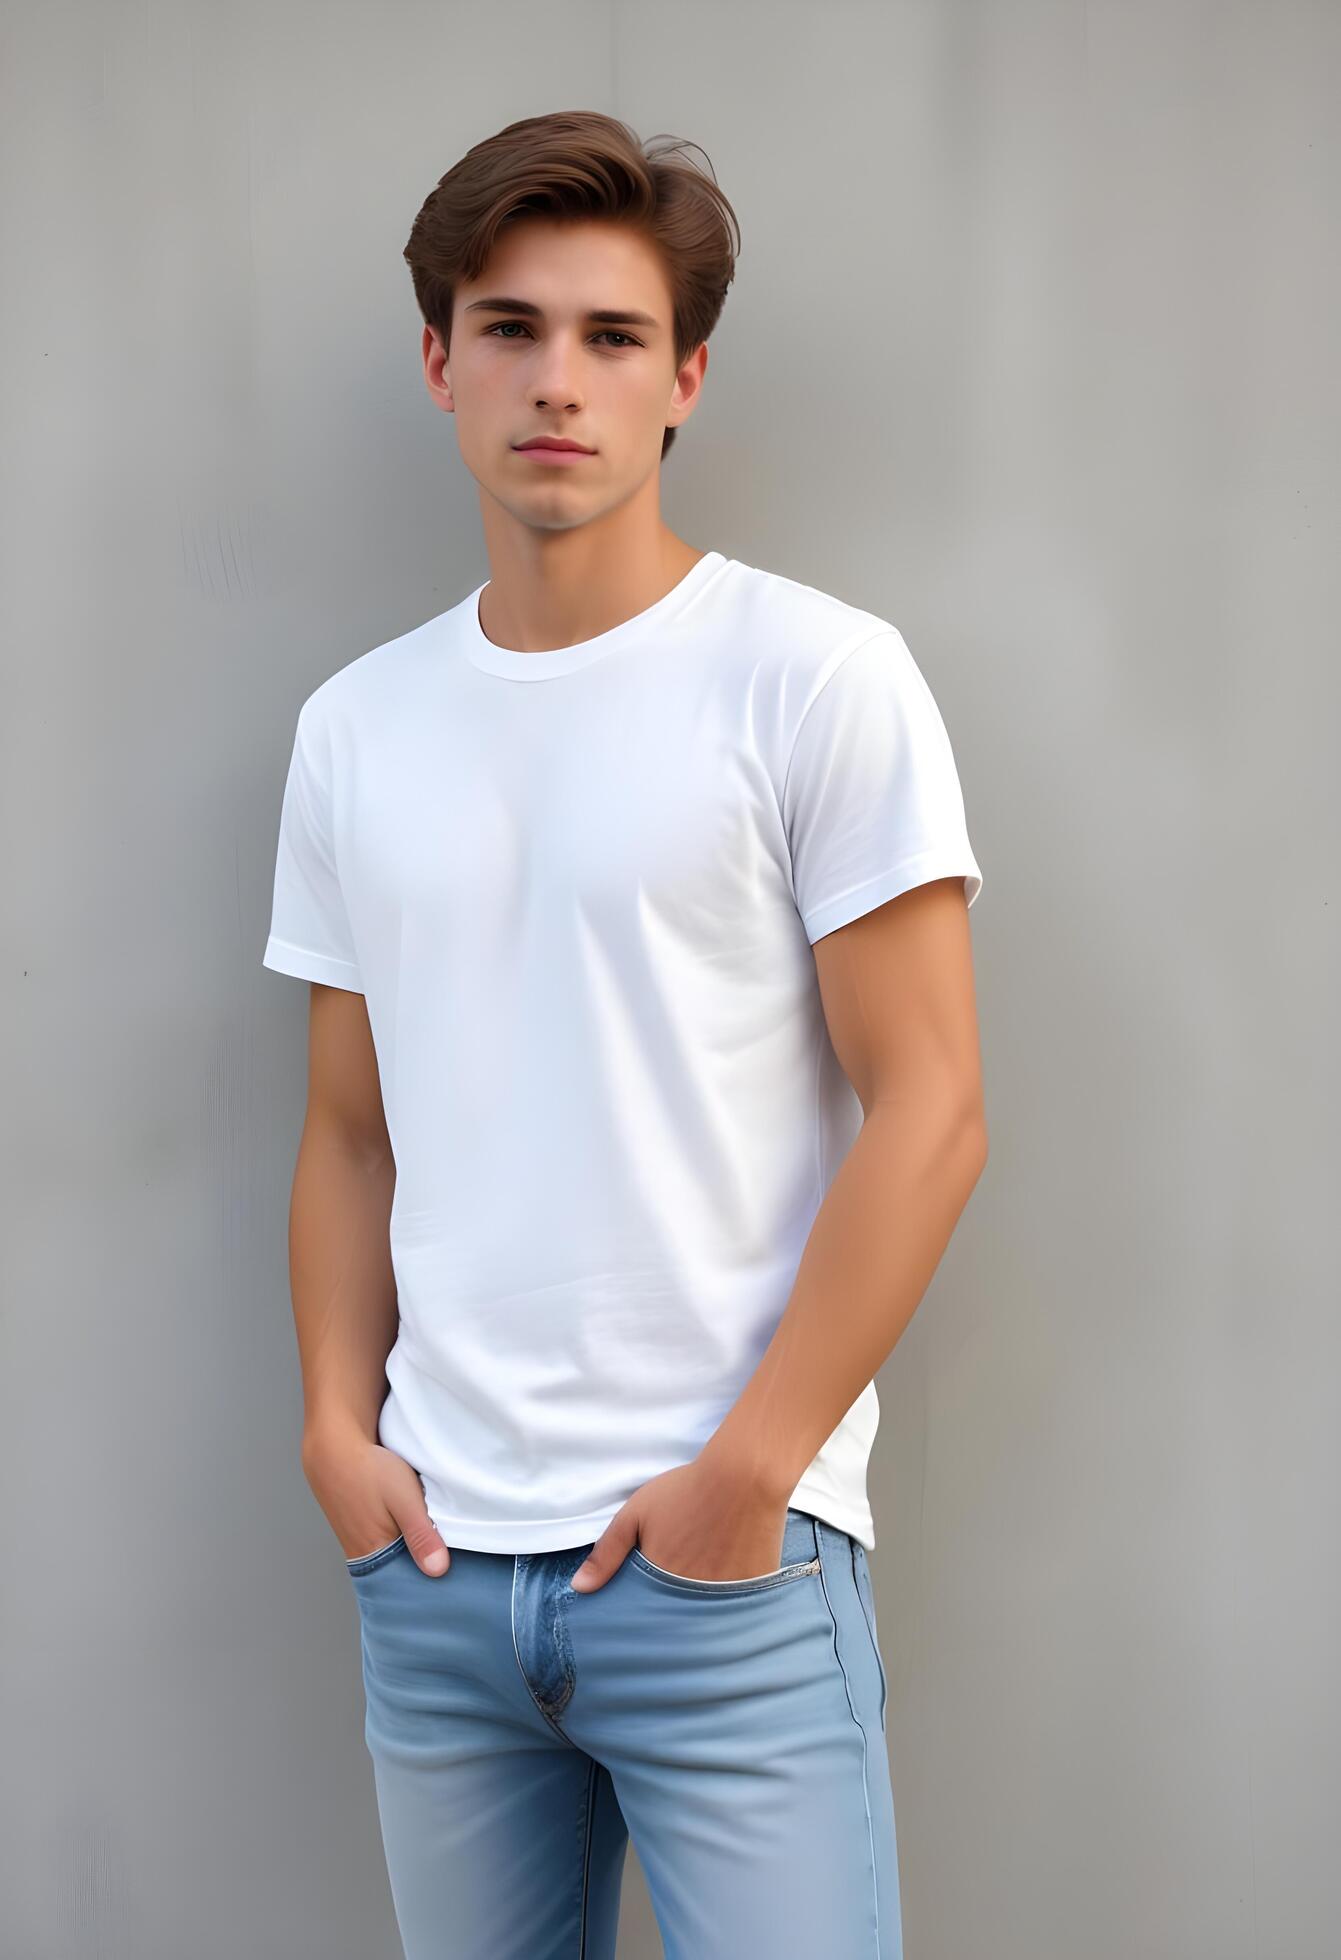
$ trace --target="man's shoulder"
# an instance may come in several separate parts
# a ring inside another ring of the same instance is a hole
[[[451,634],[456,605],[354,656],[323,679],[306,697],[299,712],[310,722],[330,721],[371,708],[378,702],[388,702],[414,690],[417,681],[441,663],[442,651]]]
[[[847,653],[878,634],[897,631],[888,619],[816,586],[771,569],[746,565],[738,596],[748,640],[766,650],[771,665],[787,676],[789,690],[807,689],[820,682]]]

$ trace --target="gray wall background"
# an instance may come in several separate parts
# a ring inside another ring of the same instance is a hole
[[[741,219],[745,244],[698,411],[665,466],[664,510],[681,534],[870,606],[902,627],[951,727],[986,888],[973,917],[993,1155],[933,1285],[886,1368],[871,1495],[909,1960],[1326,1960],[1341,1920],[1337,1190],[1337,105],[1341,12],[1335,5],[1022,0],[806,5],[39,5],[8,2],[2,20],[4,817],[3,1802],[0,1949],[10,1960],[379,1960],[398,1953],[363,1739],[357,1620],[338,1548],[300,1473],[300,1388],[287,1285],[285,1216],[304,1096],[306,987],[261,969],[282,777],[298,702],[336,666],[451,604],[486,575],[475,492],[419,374],[419,321],[400,251],[421,197],[469,143],[523,114],[583,105],[703,143]],[[660,1951],[635,1852],[629,1854],[620,1960]]]

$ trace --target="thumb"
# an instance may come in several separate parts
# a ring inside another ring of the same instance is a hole
[[[436,1577],[446,1573],[450,1564],[449,1551],[421,1502],[419,1509],[403,1527],[405,1542],[415,1561],[426,1574]]]
[[[591,1592],[603,1586],[621,1566],[638,1538],[637,1514],[628,1507],[617,1514],[594,1544],[592,1550],[573,1574],[570,1584],[578,1592]]]

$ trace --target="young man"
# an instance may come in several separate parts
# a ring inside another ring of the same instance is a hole
[[[368,1737],[395,1910],[408,1960],[540,1960],[613,1955],[624,1852],[632,1832],[669,1956],[897,1960],[902,1935],[882,1667],[867,1559],[875,1540],[864,1480],[878,1413],[873,1379],[922,1296],[983,1165],[986,1150],[967,909],[981,888],[949,740],[929,688],[893,624],[810,587],[681,540],[660,517],[660,461],[701,398],[709,334],[731,278],[730,209],[710,178],[599,114],[574,113],[516,124],[468,153],[425,203],[406,251],[424,314],[423,371],[479,490],[490,578],[447,611],[337,670],[301,706],[282,812],[267,966],[312,981],[309,1100],[293,1191],[290,1262],[305,1392],[304,1471],[344,1550],[360,1610]]]

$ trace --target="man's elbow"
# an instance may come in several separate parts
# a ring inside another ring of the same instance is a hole
[[[972,1169],[972,1182],[976,1183],[986,1165],[989,1152],[988,1135],[983,1102],[980,1089],[967,1104],[963,1118],[964,1144],[966,1155]]]
[[[971,1187],[981,1175],[988,1157],[988,1136],[981,1080],[976,1074],[971,1081],[960,1081],[955,1092],[944,1099],[948,1113],[945,1128],[952,1139],[954,1159],[961,1165]]]

